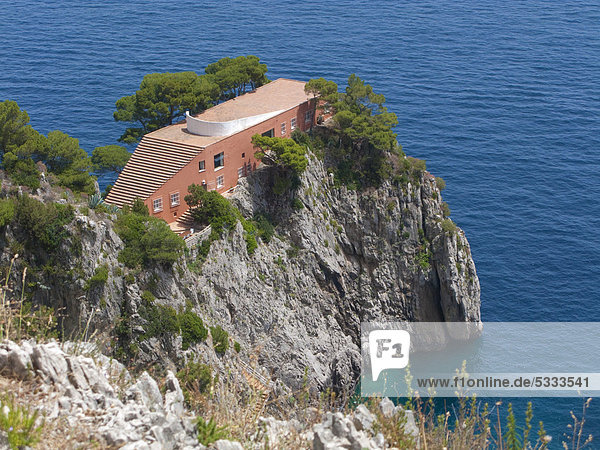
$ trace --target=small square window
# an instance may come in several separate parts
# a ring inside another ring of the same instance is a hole
[[[295,130],[297,125],[296,124],[296,118],[294,117],[295,118],[291,118],[291,124],[290,128],[292,131]]]
[[[216,182],[217,188],[222,188],[224,184],[224,175],[223,177],[222,175],[217,177]]]
[[[275,133],[274,132],[274,128],[271,129],[263,133],[262,132],[262,136],[269,137],[274,137]]]
[[[201,160],[203,161],[199,161],[199,172],[203,172],[205,169],[205,160]]]
[[[179,192],[175,193],[170,194],[171,206],[176,206],[180,204],[180,196]]]
[[[153,210],[154,212],[158,212],[163,210],[162,198],[157,198],[153,200]]]
[[[285,135],[286,131],[286,122],[283,122],[281,125],[281,135]]]
[[[224,166],[224,153],[222,152],[214,156],[214,168],[216,169]]]
[[[312,122],[313,118],[313,111],[311,110],[307,111],[306,110],[305,117],[305,123],[309,123]]]
[[[243,152],[241,156],[243,157],[241,158],[245,158],[245,152]]]

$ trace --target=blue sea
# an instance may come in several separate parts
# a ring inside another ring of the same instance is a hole
[[[322,76],[342,84],[354,72],[386,96],[388,107],[399,116],[398,139],[407,154],[427,160],[428,169],[448,182],[444,198],[450,205],[454,221],[467,232],[482,286],[482,313],[484,321],[600,321],[600,2],[585,1],[428,0],[396,2],[383,0],[295,1],[163,1],[13,0],[0,6],[0,100],[13,99],[30,114],[32,126],[44,133],[57,128],[79,139],[82,147],[91,152],[94,147],[115,143],[124,127],[111,119],[116,99],[134,92],[145,73],[190,70],[201,72],[207,64],[227,55],[256,54],[269,66],[269,76],[308,79]],[[556,445],[570,420],[569,409],[581,409],[581,400],[535,399],[535,420],[543,420]],[[586,432],[600,434],[600,401],[592,402]]]

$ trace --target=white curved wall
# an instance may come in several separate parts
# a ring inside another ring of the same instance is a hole
[[[242,118],[230,121],[220,122],[214,122],[201,120],[193,117],[186,111],[186,118],[187,130],[192,134],[204,136],[225,136],[233,134],[257,124],[284,112],[284,110],[280,110],[278,111],[252,116]]]

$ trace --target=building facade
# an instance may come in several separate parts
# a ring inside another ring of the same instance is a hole
[[[178,222],[189,208],[184,200],[190,184],[199,184],[223,194],[233,189],[240,178],[248,175],[259,163],[254,156],[255,150],[251,142],[252,135],[259,134],[288,138],[295,129],[308,130],[314,123],[314,100],[304,92],[304,82],[284,79],[278,79],[253,91],[220,104],[194,117],[186,115],[186,120],[145,135],[106,198],[107,203],[121,206],[132,203],[135,198],[141,198],[148,207],[150,214],[163,219],[168,223]]]

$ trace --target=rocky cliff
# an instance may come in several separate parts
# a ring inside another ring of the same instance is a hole
[[[399,185],[387,183],[377,189],[357,192],[338,185],[319,159],[313,156],[295,194],[278,195],[272,194],[273,168],[262,168],[241,181],[231,200],[247,218],[258,212],[269,215],[276,224],[275,235],[268,243],[260,243],[254,253],[249,256],[240,223],[232,232],[213,243],[203,265],[196,260],[194,248],[171,267],[140,271],[127,270],[116,258],[124,244],[113,229],[113,216],[79,209],[57,256],[59,265],[32,275],[28,290],[34,301],[62,310],[66,335],[92,334],[108,335],[126,316],[129,328],[128,339],[136,343],[129,356],[142,365],[160,362],[169,366],[193,357],[223,371],[237,358],[252,359],[282,386],[295,389],[307,379],[318,391],[328,387],[351,390],[360,369],[360,322],[372,320],[479,321],[479,284],[469,245],[462,230],[442,228],[444,221],[442,199],[434,178],[425,171],[417,180]],[[144,291],[150,291],[158,303],[180,309],[190,306],[208,325],[221,325],[241,347],[240,355],[230,348],[224,356],[215,353],[209,341],[182,351],[180,337],[140,339],[148,325],[140,311]],[[2,235],[5,265],[11,259],[11,245],[20,231],[7,226]],[[105,283],[91,286],[86,282],[104,264],[110,269]],[[104,351],[114,351],[115,343]],[[72,251],[80,244],[81,252]]]

